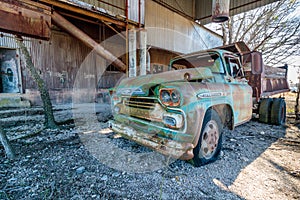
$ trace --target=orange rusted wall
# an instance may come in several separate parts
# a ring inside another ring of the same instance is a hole
[[[51,13],[50,7],[30,1],[18,0],[10,1],[12,0],[2,0],[0,3],[0,30],[6,32],[10,33],[19,34],[36,38],[47,39],[47,41],[50,37],[51,19],[50,15]]]

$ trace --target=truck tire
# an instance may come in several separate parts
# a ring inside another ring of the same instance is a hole
[[[202,127],[199,139],[197,146],[193,149],[194,156],[193,161],[195,167],[198,167],[212,162],[216,160],[218,157],[220,153],[222,144],[222,124],[220,118],[215,110],[208,110],[204,118]]]
[[[283,125],[285,123],[286,119],[286,104],[284,99],[281,98],[277,98],[273,100],[273,103],[271,109],[271,123],[277,125]]]
[[[259,106],[259,121],[265,123],[270,123],[271,115],[271,109],[273,101],[273,99],[269,98],[265,98],[267,99],[262,99]]]

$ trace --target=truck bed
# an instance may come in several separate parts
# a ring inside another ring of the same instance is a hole
[[[279,67],[275,68],[275,67],[266,66],[265,64],[264,68],[264,72],[262,75],[262,90],[261,97],[274,95],[289,91],[289,87],[287,79],[287,66]]]
[[[249,82],[249,85],[251,85],[253,90],[253,97],[260,98],[267,97],[289,91],[289,87],[287,79],[287,66],[279,67],[274,67],[266,66],[265,64],[263,72],[260,74],[252,74],[250,70],[245,72],[246,78]]]
[[[243,66],[247,66],[247,64],[251,63],[250,65],[255,66],[251,69],[244,69],[246,78],[249,82],[249,84],[253,90],[253,97],[256,97],[257,99],[270,96],[277,94],[283,93],[289,91],[289,87],[287,79],[287,73],[288,67],[287,65],[280,67],[274,67],[268,66],[263,64],[262,59],[261,53],[250,50],[248,46],[244,42],[240,41],[242,42],[237,42],[226,46],[218,47],[217,48],[226,50],[234,53],[239,55]],[[252,59],[252,54],[257,54],[256,60]],[[262,69],[257,71],[253,71],[253,69]]]

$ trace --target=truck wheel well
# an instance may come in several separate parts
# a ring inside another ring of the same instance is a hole
[[[234,129],[233,112],[231,106],[227,104],[222,104],[218,105],[215,105],[210,108],[210,109],[214,109],[218,114],[221,120],[222,124],[230,130],[232,130]]]

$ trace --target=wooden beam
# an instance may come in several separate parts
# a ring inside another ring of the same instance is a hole
[[[2,0],[0,3],[0,30],[4,32],[8,32],[9,33],[22,35],[35,38],[44,39],[49,39],[51,30],[50,31],[51,23],[51,11],[50,7],[34,2],[19,0],[14,1]]]
[[[126,65],[120,60],[116,57],[110,52],[108,51],[102,46],[95,41],[89,36],[81,30],[67,20],[58,13],[54,11],[52,15],[52,18],[53,22],[78,39],[88,46],[94,49],[98,55],[99,54],[102,57],[110,62],[111,62],[121,71],[125,72],[126,70]]]
[[[101,21],[103,21],[125,27],[126,25],[125,18],[124,20],[115,18],[115,19],[111,16],[106,16],[103,14],[98,12],[98,11],[90,10],[82,8],[75,4],[71,4],[70,2],[66,2],[55,0],[39,0],[39,2],[45,3],[52,6],[62,9],[66,10],[79,14],[97,19]]]

